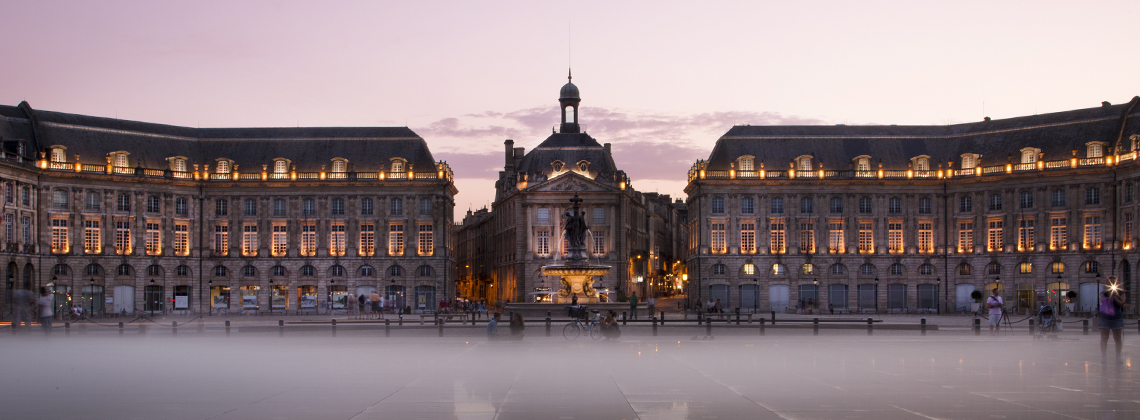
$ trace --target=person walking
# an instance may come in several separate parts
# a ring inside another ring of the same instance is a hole
[[[54,299],[53,295],[49,293],[46,287],[41,287],[40,290],[41,297],[36,302],[37,310],[41,326],[45,334],[46,335],[51,333],[53,313]]]
[[[19,289],[13,292],[13,307],[15,319],[14,318],[13,328],[18,328],[21,326],[31,326],[31,313],[32,307],[35,303],[36,299],[31,291],[26,289]]]
[[[358,317],[363,318],[365,311],[365,305],[367,298],[366,294],[362,292],[357,298],[358,304]]]
[[[521,313],[516,312],[512,314],[509,326],[510,333],[512,338],[517,340],[521,340],[524,335],[525,323]]]
[[[999,331],[1000,323],[1003,312],[1004,301],[999,295],[999,289],[995,287],[991,291],[991,295],[987,300],[987,308],[989,308],[989,329],[992,335],[996,335]]]
[[[637,319],[637,311],[638,297],[635,291],[631,296],[629,301],[630,305],[631,319]]]
[[[1123,309],[1125,301],[1125,293],[1118,288],[1116,284],[1112,284],[1110,290],[1103,292],[1098,313],[1098,325],[1101,333],[1100,346],[1102,354],[1102,365],[1106,361],[1108,341],[1110,333],[1115,343],[1116,364],[1123,364],[1122,351]]]
[[[497,325],[501,316],[499,312],[495,312],[492,319],[488,323],[486,328],[486,332],[488,340],[492,340],[496,339],[497,335]]]
[[[648,315],[651,319],[654,316],[655,312],[655,299],[651,294],[646,300],[647,307],[648,311]]]

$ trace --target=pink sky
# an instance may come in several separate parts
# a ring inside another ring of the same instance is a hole
[[[1140,93],[1134,26],[1140,19],[1140,2],[631,2],[146,2],[33,2],[0,0],[0,26],[6,35],[0,69],[0,103],[14,105],[25,99],[38,109],[189,126],[335,126],[408,125],[427,140],[437,158],[451,162],[458,178],[457,214],[488,204],[493,198],[493,180],[501,166],[502,141],[509,137],[528,150],[546,137],[557,120],[556,99],[568,65],[568,33],[572,32],[573,68],[583,99],[580,120],[599,141],[613,143],[616,162],[632,176],[635,188],[683,196],[685,172],[694,160],[707,156],[716,138],[734,124],[946,124],[1099,106],[1100,101],[1123,102]]]

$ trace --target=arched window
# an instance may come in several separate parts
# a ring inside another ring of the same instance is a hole
[[[53,267],[53,275],[63,276],[64,275],[69,275],[70,269],[67,265],[63,264],[58,264]]]
[[[865,263],[860,266],[860,275],[866,276],[870,276],[875,274],[875,266],[869,263]]]
[[[427,265],[423,265],[418,268],[418,276],[424,277],[428,277],[432,276],[432,271],[433,271],[431,267]]]
[[[739,158],[739,170],[744,171],[754,171],[754,158],[751,156],[743,156]]]
[[[844,265],[842,264],[833,264],[830,268],[830,273],[833,275],[841,275],[845,274],[846,270]]]
[[[340,173],[347,172],[347,160],[343,159],[334,159],[332,162],[332,172],[336,173]]]
[[[117,267],[116,274],[118,276],[131,276],[132,272],[132,267],[127,264],[122,264]]]
[[[217,277],[223,277],[227,275],[227,270],[225,266],[219,265],[214,267],[214,276]]]
[[[815,268],[814,264],[806,263],[808,264],[803,264],[801,267],[801,274],[808,275],[814,275],[816,271],[815,272]]]
[[[573,107],[571,106],[566,106],[564,109],[565,121],[568,123],[573,123],[575,122],[574,111]]]
[[[245,277],[256,277],[257,275],[257,270],[255,266],[251,265],[245,265],[242,270],[242,275]]]
[[[1057,261],[1050,264],[1050,269],[1052,274],[1064,274],[1065,270],[1065,263]]]
[[[341,277],[345,276],[345,270],[343,266],[339,265],[335,265],[330,268],[330,276],[335,277]]]
[[[972,275],[972,266],[966,263],[961,263],[958,267],[958,274],[963,276],[968,275]]]
[[[179,265],[176,269],[176,276],[184,277],[189,276],[190,276],[191,270],[190,272],[190,267],[186,265]]]
[[[1104,153],[1104,143],[1100,142],[1088,142],[1087,145],[1087,158],[1098,158],[1103,157]]]
[[[871,171],[870,161],[870,157],[861,157],[856,159],[856,170],[865,172],[867,171]]]
[[[284,174],[289,172],[288,162],[285,160],[276,160],[274,163],[274,173],[279,174]]]
[[[807,171],[812,171],[813,169],[812,162],[812,158],[809,154],[804,156],[797,157],[797,170],[802,172]]]
[[[712,271],[714,275],[725,275],[727,271],[726,265],[722,264],[716,264],[712,266]]]
[[[1030,262],[1023,262],[1018,264],[1018,270],[1019,274],[1032,274],[1033,268],[1033,264]]]
[[[919,268],[919,274],[922,275],[932,275],[934,270],[934,266],[932,264],[926,263],[927,264],[922,264]]]
[[[913,163],[913,169],[916,171],[930,171],[929,157],[924,155],[914,158]]]
[[[1021,154],[1020,163],[1025,164],[1029,164],[1037,162],[1040,149],[1028,147],[1021,149]]]
[[[404,166],[404,161],[402,160],[393,160],[392,163],[391,168],[391,172],[396,173],[401,173],[405,171]]]
[[[1001,275],[1001,265],[995,262],[992,262],[986,266],[987,275]]]
[[[374,268],[369,265],[365,265],[360,267],[359,272],[361,277],[373,277],[374,275]]]
[[[1096,261],[1087,261],[1084,265],[1084,272],[1088,274],[1095,274],[1100,272],[1099,267],[1099,263]]]
[[[226,160],[218,160],[216,166],[216,174],[229,174],[231,171],[230,162]]]
[[[280,265],[276,265],[271,268],[271,275],[275,277],[281,277],[286,276],[286,268]]]
[[[979,155],[975,154],[962,154],[961,157],[960,169],[974,169],[978,164],[978,159]]]
[[[66,155],[65,150],[62,146],[58,146],[51,149],[51,157],[50,155],[51,162],[66,162]]]
[[[395,277],[399,276],[403,276],[403,272],[404,272],[401,266],[397,265],[392,265],[388,270],[389,277],[390,276]]]
[[[171,164],[171,170],[174,172],[187,172],[187,160],[184,158],[174,158],[170,160]]]
[[[756,274],[756,266],[751,263],[747,263],[742,266],[742,274],[751,276]]]
[[[770,274],[776,276],[782,276],[787,274],[786,266],[782,264],[777,263],[772,265],[770,270]]]
[[[889,271],[891,275],[903,275],[905,271],[905,267],[902,264],[898,263],[894,263],[889,267]]]
[[[118,152],[113,154],[113,158],[112,160],[113,166],[118,167],[128,167],[128,154],[125,152]]]
[[[164,274],[161,266],[157,265],[151,265],[147,267],[147,276],[154,277],[160,277]]]
[[[309,265],[305,265],[301,267],[300,271],[300,275],[304,277],[309,277],[314,276],[315,270],[313,266]]]

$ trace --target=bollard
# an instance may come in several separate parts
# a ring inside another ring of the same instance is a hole
[[[385,318],[384,322],[385,326],[385,336],[388,337],[390,336],[390,320],[386,318]]]
[[[775,326],[776,318],[776,313],[775,311],[771,311],[771,321]]]
[[[628,312],[624,311],[622,313],[622,326],[627,325],[627,313]]]
[[[121,320],[119,323],[118,321],[118,331],[119,335],[123,335],[124,333],[124,324]]]
[[[819,318],[813,318],[813,335],[818,337],[819,333]]]
[[[1029,330],[1030,334],[1032,334],[1036,331],[1034,330],[1035,320],[1033,319],[1029,319],[1028,321],[1029,326]]]
[[[438,337],[443,337],[444,331],[443,323],[442,320],[438,320],[437,324],[438,332]]]
[[[736,325],[739,325],[740,323],[740,309],[739,307],[735,308]]]
[[[765,335],[765,322],[766,320],[760,317],[759,322],[759,332],[761,336]]]
[[[172,321],[172,335],[177,335],[177,325],[178,327],[177,321]]]
[[[652,336],[657,336],[658,334],[658,329],[657,331],[658,325],[658,321],[656,316],[655,315],[652,319]]]
[[[399,314],[398,317],[398,326],[401,326],[402,328],[402,323],[403,319],[402,318],[402,314]]]
[[[331,319],[331,333],[332,337],[336,337],[337,331],[337,320],[335,319]]]
[[[976,336],[979,336],[981,333],[981,320],[978,318],[974,318],[974,331]]]
[[[279,324],[278,322],[279,330],[279,336],[283,337],[284,335],[284,323],[283,319],[279,319]]]
[[[551,335],[551,321],[550,312],[548,312],[548,315],[545,320],[545,335],[548,337],[552,336]]]
[[[920,322],[921,335],[925,336],[927,333],[927,322],[926,318],[922,318],[921,317]]]
[[[65,330],[65,336],[68,335],[70,335],[70,329],[71,325],[70,322],[65,322],[65,326],[64,324]]]
[[[712,319],[710,318],[706,318],[706,336],[712,336]]]
[[[867,321],[867,335],[869,336],[873,335],[873,318],[868,318]]]
[[[1090,320],[1086,319],[1082,321],[1083,323],[1083,335],[1089,335],[1089,321]]]
[[[227,320],[225,322],[225,332],[226,336],[229,336],[230,334],[230,322],[231,321]]]
[[[660,311],[660,322],[662,326],[664,325],[665,321],[665,313],[664,311]]]

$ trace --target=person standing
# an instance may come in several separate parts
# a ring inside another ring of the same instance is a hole
[[[488,323],[486,330],[488,340],[492,340],[496,339],[498,321],[500,320],[501,316],[499,312],[495,312],[492,319]]]
[[[999,331],[1001,316],[1002,318],[1004,301],[999,295],[999,289],[995,287],[991,291],[991,295],[987,300],[987,308],[989,308],[989,327],[991,334],[996,335]]]
[[[1115,344],[1116,363],[1123,363],[1122,350],[1123,310],[1125,299],[1125,293],[1121,291],[1113,284],[1109,291],[1103,292],[1100,304],[1098,325],[1101,333],[1100,346],[1102,354],[1102,364],[1105,362],[1107,353],[1109,335],[1112,334]]]
[[[40,290],[41,297],[36,301],[37,311],[39,317],[39,321],[45,334],[50,334],[52,325],[54,298],[52,294],[48,292],[47,287],[41,287]]]
[[[647,307],[648,311],[648,315],[651,319],[654,316],[655,312],[655,299],[651,294],[646,300]]]
[[[21,325],[26,326],[31,326],[31,315],[32,305],[34,305],[36,300],[32,292],[26,289],[19,289],[13,292],[13,307],[15,319],[14,320],[13,328],[19,328]]]
[[[378,292],[374,291],[370,294],[369,298],[371,301],[371,307],[372,305],[371,311],[378,319],[381,312],[381,298]]]
[[[637,319],[637,311],[638,297],[635,291],[630,298],[630,307],[631,319]]]
[[[513,339],[521,340],[524,335],[525,324],[524,319],[520,313],[517,312],[512,314],[509,326],[510,333]]]
[[[363,317],[365,313],[365,303],[368,297],[363,292],[357,297],[358,305],[358,317]]]

